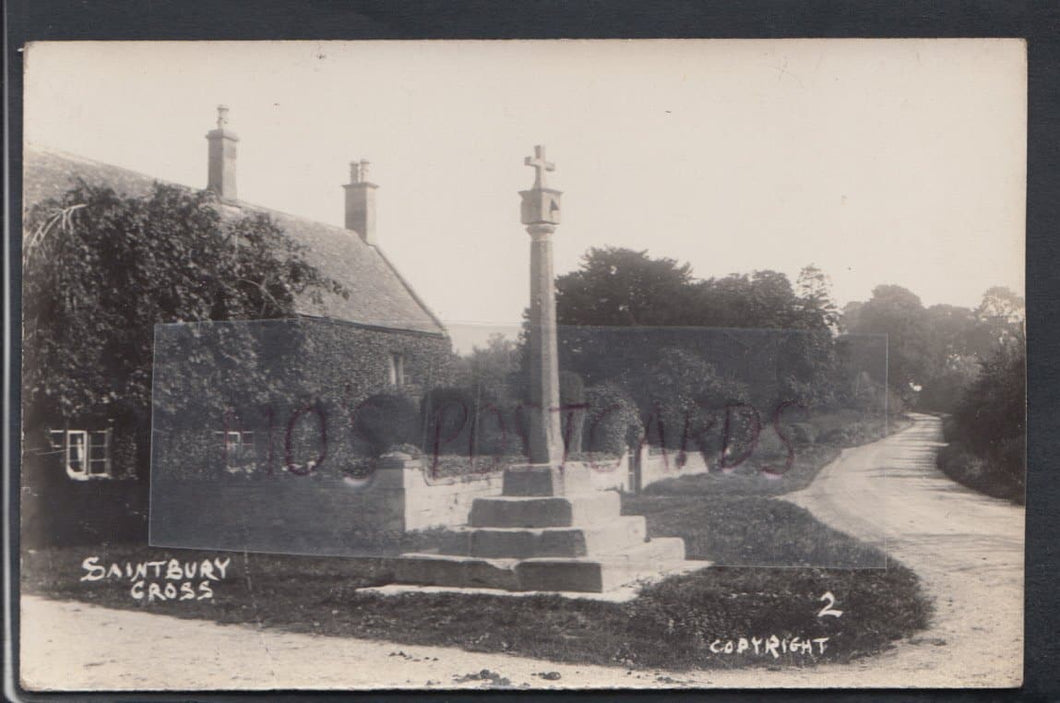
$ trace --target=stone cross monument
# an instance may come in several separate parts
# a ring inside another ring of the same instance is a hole
[[[559,386],[556,319],[551,237],[560,221],[560,191],[546,187],[546,174],[556,167],[545,159],[545,146],[534,146],[534,157],[525,157],[524,164],[535,168],[535,181],[532,189],[519,192],[522,198],[521,219],[531,237],[531,254],[529,364],[530,397],[529,418],[529,463],[555,466],[563,460],[563,444],[559,406]]]
[[[488,588],[514,591],[599,592],[685,570],[703,568],[708,562],[686,562],[682,538],[648,538],[645,517],[622,515],[619,493],[594,487],[591,468],[582,462],[564,462],[559,407],[557,337],[551,237],[560,221],[560,192],[546,187],[546,176],[555,166],[546,160],[544,146],[535,146],[535,154],[524,161],[537,172],[533,188],[522,192],[522,221],[532,239],[531,255],[529,464],[509,466],[504,470],[500,495],[483,495],[473,499],[466,525],[451,527],[441,533],[437,552],[406,553],[394,561],[394,578],[398,583],[467,588]],[[423,480],[417,469],[409,470],[408,486]]]

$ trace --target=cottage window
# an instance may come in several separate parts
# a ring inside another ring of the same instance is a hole
[[[389,367],[389,381],[390,385],[399,387],[405,385],[404,360],[403,356],[399,353],[391,353]]]
[[[237,472],[248,468],[246,464],[254,462],[254,431],[230,431],[219,431],[215,433],[223,442],[226,470],[230,472]]]
[[[86,480],[94,478],[112,478],[111,451],[112,430],[54,430],[50,432],[52,444],[62,454],[66,471],[69,477],[76,480]]]

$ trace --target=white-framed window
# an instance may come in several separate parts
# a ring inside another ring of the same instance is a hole
[[[389,381],[390,385],[399,387],[405,385],[406,381],[405,379],[404,358],[402,354],[395,352],[391,352],[389,359]]]
[[[216,436],[222,441],[227,472],[234,472],[252,469],[255,458],[254,447],[254,431],[245,431],[230,430],[214,432]]]
[[[68,477],[77,480],[85,480],[97,478],[113,478],[111,459],[112,429],[104,430],[51,430],[49,434],[54,448],[61,452]]]

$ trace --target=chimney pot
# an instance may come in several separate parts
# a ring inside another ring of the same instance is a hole
[[[208,142],[208,189],[214,192],[223,200],[237,200],[236,178],[237,135],[227,128],[228,120],[228,107],[220,104],[217,108],[217,127],[206,134]]]
[[[363,160],[350,162],[350,183],[343,186],[345,190],[345,228],[354,231],[360,236],[365,243],[373,246],[377,244],[376,231],[376,217],[375,190],[379,187],[367,180],[369,161]]]

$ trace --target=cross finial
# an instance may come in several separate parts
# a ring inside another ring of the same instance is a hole
[[[534,148],[534,157],[525,157],[524,164],[535,168],[535,179],[534,188],[546,188],[546,172],[550,172],[555,170],[555,165],[545,159],[545,147],[537,144]]]
[[[224,105],[218,105],[217,110],[217,129],[224,129],[228,122],[227,115],[229,108]]]

